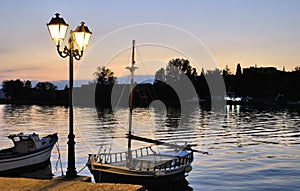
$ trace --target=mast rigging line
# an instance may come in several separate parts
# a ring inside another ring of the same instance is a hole
[[[137,45],[136,47],[135,45],[136,54],[137,52],[137,57],[139,58],[140,62],[139,62],[146,74],[148,74],[149,73],[146,67],[145,66],[145,65],[140,52]],[[145,89],[143,86],[141,93],[142,91],[143,96],[145,97],[146,95],[150,96],[151,99],[154,100],[153,96],[152,96],[151,92],[147,86],[145,86]],[[149,110],[149,107],[147,111],[147,112],[149,115],[152,125],[155,126],[155,124],[153,120],[151,120],[151,114]],[[143,75],[139,75],[140,79],[141,77],[140,81],[143,81],[144,80],[142,76]],[[147,101],[146,103],[149,104],[151,103],[148,103],[148,100],[145,101]],[[152,92],[155,93],[155,92],[156,91]],[[146,92],[148,93],[145,93]]]
[[[197,152],[199,153],[208,155],[209,153],[205,151],[202,151],[190,148],[193,146],[196,146],[194,145],[188,145],[190,144],[183,146],[182,146],[170,143],[165,142],[158,140],[151,139],[137,136],[131,134],[127,134],[126,138],[127,137],[129,139],[133,139],[139,141],[151,143],[158,145],[163,145],[174,148],[183,149],[188,150],[193,152]]]

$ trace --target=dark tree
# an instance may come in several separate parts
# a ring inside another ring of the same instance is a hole
[[[237,77],[241,77],[242,75],[242,71],[240,63],[237,64],[236,75]]]
[[[57,96],[57,86],[49,82],[40,82],[36,84],[35,88],[37,91],[35,95],[35,99],[40,101],[47,102],[48,102],[56,100]]]
[[[24,86],[22,90],[22,100],[31,101],[33,100],[33,92],[32,85],[31,81],[27,80],[28,81],[24,81]]]
[[[48,91],[46,90],[52,91],[57,90],[57,86],[56,86],[53,84],[49,82],[41,82],[37,83],[35,87],[36,87],[36,89],[43,91]]]
[[[180,73],[176,66],[175,66],[171,63],[170,65],[170,62],[166,68],[166,81],[169,82],[175,82],[180,80]]]
[[[205,76],[208,77],[218,77],[219,78],[221,76],[222,72],[220,69],[216,68],[213,70],[207,70]]]
[[[25,88],[32,88],[32,84],[31,81],[27,80],[24,85]]]
[[[197,75],[197,73],[196,68],[193,68],[190,64],[189,60],[181,58],[178,58],[170,60],[166,68],[166,81],[171,81],[175,82],[180,80],[181,79],[181,75],[185,75],[190,78],[191,78]]]
[[[101,67],[97,67],[97,71],[94,74],[95,77],[98,84],[114,84],[116,80],[116,76],[115,78],[114,73],[111,69],[105,67],[105,66]]]
[[[231,72],[227,64],[225,68],[223,71],[223,76],[231,75]]]
[[[2,82],[3,90],[7,99],[12,100],[16,100],[20,99],[22,88],[23,90],[24,83],[19,79],[15,80],[7,80]]]
[[[155,74],[155,79],[154,83],[156,84],[157,83],[165,82],[166,78],[165,69],[163,68],[159,69]]]

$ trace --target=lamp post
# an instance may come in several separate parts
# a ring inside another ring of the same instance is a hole
[[[65,37],[68,28],[68,24],[64,20],[64,19],[59,17],[60,13],[55,13],[56,17],[53,17],[47,25],[50,35],[56,46],[58,54],[63,58],[69,57],[69,123],[68,148],[68,165],[66,175],[69,178],[73,178],[77,176],[77,173],[75,165],[75,138],[73,124],[73,107],[72,102],[73,102],[72,98],[73,84],[73,58],[80,60],[83,55],[83,53],[89,42],[92,33],[89,30],[87,26],[84,26],[85,22],[81,22],[81,25],[77,27],[74,31],[70,30],[70,35],[68,41],[68,46],[65,46],[63,50],[60,49],[62,43]]]

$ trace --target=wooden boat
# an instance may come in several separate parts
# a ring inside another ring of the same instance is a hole
[[[47,166],[50,162],[50,158],[52,149],[58,139],[57,133],[50,134],[40,139],[38,134],[32,133],[34,134],[26,134],[21,133],[17,134],[13,134],[8,136],[14,143],[14,147],[9,148],[0,150],[0,176],[18,176],[24,173],[31,172],[41,169]]]
[[[166,143],[160,141],[136,136],[131,134],[132,124],[132,94],[130,94],[129,103],[129,128],[127,136],[128,140],[128,150],[123,152],[109,153],[89,154],[87,165],[90,171],[93,175],[96,182],[126,183],[131,184],[139,184],[148,187],[146,188],[167,185],[174,182],[178,183],[181,181],[186,182],[185,177],[192,169],[191,165],[194,159],[193,154],[196,150],[192,149],[190,145],[179,146],[174,144]],[[145,147],[133,150],[131,147],[131,141],[134,140],[141,141],[154,144],[167,146],[169,149],[160,152],[156,151],[152,148],[154,146]],[[130,67],[127,67],[131,73],[131,83],[130,92],[132,92],[134,77],[134,71],[136,70],[134,58],[134,51],[135,41],[133,41],[132,62]]]

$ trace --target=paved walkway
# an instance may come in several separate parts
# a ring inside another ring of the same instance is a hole
[[[59,190],[66,191],[87,191],[91,190],[112,191],[146,191],[143,187],[139,185],[118,184],[102,183],[92,183],[86,181],[90,181],[90,177],[79,176],[77,179],[67,180],[63,177],[58,177],[51,180],[42,180],[23,178],[12,178],[0,177],[0,190],[11,191],[41,191],[39,190],[48,191],[55,191]]]

